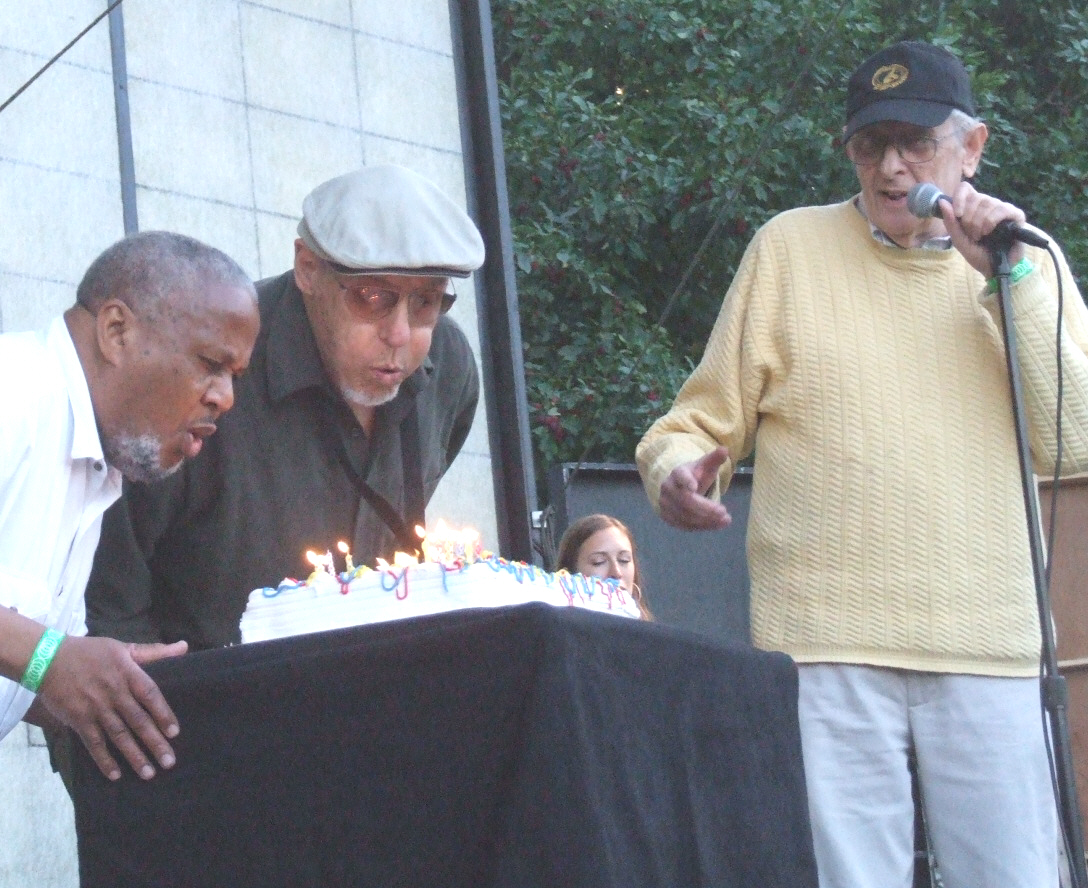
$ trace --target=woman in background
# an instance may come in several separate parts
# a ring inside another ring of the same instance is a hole
[[[631,532],[622,521],[604,514],[592,514],[578,519],[567,528],[558,547],[557,568],[584,575],[617,580],[638,604],[642,620],[654,620],[648,607],[642,587],[635,542]]]

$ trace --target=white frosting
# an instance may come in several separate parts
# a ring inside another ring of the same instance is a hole
[[[476,607],[492,607],[537,602],[586,608],[635,618],[640,617],[636,601],[614,581],[560,572],[554,575],[527,564],[507,561],[491,556],[466,566],[431,563],[377,570],[363,568],[336,576],[324,571],[315,571],[306,581],[284,580],[279,587],[253,590],[240,623],[243,643]]]

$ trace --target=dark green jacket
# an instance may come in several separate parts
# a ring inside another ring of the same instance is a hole
[[[188,640],[191,650],[238,642],[238,624],[250,591],[309,571],[303,552],[334,550],[338,540],[349,542],[356,563],[373,564],[376,557],[390,558],[395,547],[391,530],[360,496],[355,480],[361,475],[403,516],[404,506],[401,430],[408,411],[417,409],[424,502],[428,501],[444,472],[463,446],[474,416],[479,390],[475,360],[463,332],[448,316],[439,320],[425,364],[402,384],[396,399],[378,408],[372,439],[368,439],[324,371],[292,272],[258,283],[262,326],[248,372],[235,383],[235,402],[197,458],[164,481],[149,485],[126,482],[124,497],[107,512],[87,594],[89,632],[130,641]]]

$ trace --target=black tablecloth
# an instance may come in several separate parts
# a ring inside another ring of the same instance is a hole
[[[433,888],[639,888],[816,886],[796,717],[796,671],[787,656],[729,647],[680,630],[572,609],[528,606],[467,611],[199,653],[151,666],[182,724],[176,768],[146,783],[127,773],[117,784],[102,778],[79,743],[74,786],[82,888],[341,886]]]

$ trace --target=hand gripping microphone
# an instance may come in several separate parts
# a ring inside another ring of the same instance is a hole
[[[1050,245],[1046,238],[1009,220],[1004,220],[979,242],[991,249],[1000,246],[1008,248],[1014,240],[1045,249]],[[917,183],[910,188],[907,195],[907,206],[910,213],[920,218],[942,217],[938,204],[943,199],[951,204],[951,198],[941,192],[937,186],[931,183]]]

